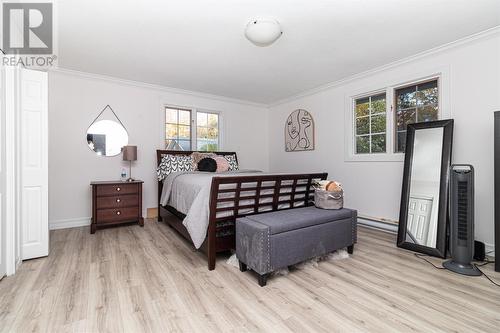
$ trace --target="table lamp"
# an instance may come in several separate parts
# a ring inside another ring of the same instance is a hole
[[[136,161],[137,159],[137,146],[128,145],[123,147],[123,161],[129,161],[129,177],[126,181],[130,182],[135,180],[131,177],[131,169],[132,161]]]

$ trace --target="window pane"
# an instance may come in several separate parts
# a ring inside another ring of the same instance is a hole
[[[418,85],[417,98],[417,105],[422,106],[424,105],[435,104],[437,105],[438,101],[438,93],[437,80],[420,85]]]
[[[166,138],[170,139],[172,138],[176,139],[178,136],[178,126],[173,124],[166,124]]]
[[[380,135],[372,135],[371,140],[372,140],[371,145],[371,152],[374,153],[382,153],[386,152],[386,137],[385,133]]]
[[[412,86],[399,89],[396,90],[396,117],[395,125],[396,135],[394,148],[396,152],[405,152],[406,132],[407,125],[411,123],[431,121],[439,119],[438,104],[439,91],[438,90],[438,80],[436,79],[431,81],[417,84]]]
[[[355,121],[355,129],[356,141],[355,154],[369,154],[375,152],[385,152],[386,132],[386,94],[384,93],[375,95],[364,98],[357,99],[355,105],[355,112],[356,116]],[[379,134],[375,136],[377,146],[373,147],[374,142],[372,140],[374,132]]]
[[[356,117],[365,116],[369,114],[369,98],[364,98],[356,100]]]
[[[381,114],[381,115],[372,116],[371,119],[371,133],[385,133],[386,127],[386,116],[385,114]]]
[[[197,143],[197,150],[204,151],[217,151],[218,149],[218,143],[211,140],[202,139],[204,140],[199,140]]]
[[[361,118],[357,118],[356,121],[356,135],[369,134],[369,117],[365,117]]]
[[[166,149],[175,150],[191,150],[191,111],[187,110],[182,110],[171,108],[165,108],[166,123],[165,126],[165,139]]]
[[[197,135],[198,141],[203,138],[207,138],[208,133],[208,129],[205,127],[198,127],[197,130]]]
[[[416,109],[412,109],[402,110],[398,110],[396,116],[397,130],[406,130],[407,125],[411,123],[415,123],[416,121]]]
[[[166,146],[165,146],[167,150],[190,150],[191,147],[190,140],[183,140],[171,139],[167,139],[166,142]]]
[[[416,106],[416,86],[413,86],[397,90],[396,93],[397,104],[397,108],[400,109],[408,108]]]
[[[190,125],[190,111],[180,110],[179,111],[179,124],[188,125]]]
[[[431,89],[435,89],[438,87],[437,80],[438,79],[431,81],[423,83],[417,85],[417,90],[422,91],[422,90]]]
[[[178,144],[181,146],[182,150],[188,151],[191,150],[191,141],[189,140],[178,140]]]
[[[417,109],[417,116],[418,114],[417,120],[418,122],[422,122],[438,120],[438,110],[437,106],[432,105],[428,105]]]
[[[373,114],[376,113],[382,113],[386,112],[386,101],[385,94],[380,94],[382,95],[379,95],[372,97],[371,113]]]
[[[167,150],[180,150],[181,148],[178,143],[177,140],[173,139],[167,139],[166,142],[166,146],[165,146]]]
[[[209,113],[203,112],[197,112],[197,149],[201,151],[217,151],[219,142],[218,119],[218,114]]]
[[[208,114],[208,125],[209,127],[213,127],[217,128],[218,126],[218,115],[216,114]]]
[[[199,112],[197,114],[197,126],[207,126],[207,113]]]
[[[369,136],[360,136],[356,137],[356,153],[359,154],[363,154],[370,153],[370,149],[369,144],[370,146]]]
[[[218,137],[218,129],[216,128],[208,128],[207,131],[207,138],[210,139],[217,141]]]
[[[189,139],[191,138],[190,127],[191,126],[179,125],[178,129],[179,133],[179,138],[184,139]]]
[[[177,116],[178,112],[176,109],[172,109],[166,108],[166,123],[171,123],[176,124],[177,122]]]

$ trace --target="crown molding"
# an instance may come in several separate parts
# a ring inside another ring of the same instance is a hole
[[[346,77],[302,92],[289,97],[284,98],[272,103],[268,104],[266,108],[270,108],[312,95],[340,86],[344,85],[355,80],[367,77],[417,60],[467,44],[480,40],[485,39],[500,33],[500,26],[497,26],[477,33],[430,49],[402,59],[359,73],[351,75]]]
[[[48,70],[49,74],[54,73],[80,77],[95,80],[103,81],[122,85],[154,90],[161,92],[188,95],[195,97],[203,98],[217,101],[233,103],[263,108],[267,108],[267,104],[260,103],[234,98],[200,92],[170,87],[125,79],[104,75],[87,72],[73,70],[59,67]]]
[[[270,108],[325,91],[346,84],[355,80],[367,77],[426,57],[438,53],[480,40],[485,39],[500,33],[500,25],[478,33],[450,42],[405,58],[362,72],[328,83],[276,101],[268,104],[206,93],[170,87],[125,79],[104,75],[87,72],[73,70],[60,67],[55,68],[48,71],[49,72],[75,76],[119,84],[164,92],[188,95],[196,97],[219,101],[239,104],[262,108]]]

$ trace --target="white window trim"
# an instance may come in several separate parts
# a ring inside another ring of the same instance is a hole
[[[160,119],[161,129],[161,141],[160,145],[161,149],[165,149],[166,136],[165,131],[166,118],[165,109],[167,108],[187,110],[191,112],[191,150],[195,151],[197,147],[197,134],[196,130],[197,126],[197,112],[210,113],[218,115],[218,143],[219,151],[223,151],[224,143],[223,145],[224,139],[223,137],[224,129],[223,113],[221,111],[217,111],[204,108],[184,106],[165,103],[161,103]]]
[[[393,106],[394,102],[394,94],[396,89],[434,78],[438,78],[438,108],[439,119],[449,119],[451,116],[450,108],[449,67],[444,67],[437,70],[430,70],[423,72],[405,75],[406,78],[396,79],[386,83],[377,85],[374,84],[367,88],[355,90],[345,96],[345,119],[344,158],[346,162],[404,162],[404,153],[394,153],[394,146],[395,142],[394,123],[395,119]],[[356,99],[380,94],[386,92],[386,153],[355,154],[355,117],[354,108]],[[408,76],[416,79],[408,80]]]

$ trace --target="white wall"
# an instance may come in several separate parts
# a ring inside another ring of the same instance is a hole
[[[377,87],[382,88],[399,80],[403,82],[415,79],[422,73],[431,73],[439,69],[446,69],[446,88],[449,92],[448,100],[443,107],[447,108],[455,122],[453,161],[457,163],[469,163],[474,165],[476,172],[476,238],[490,244],[494,244],[493,129],[493,111],[500,110],[500,37],[498,31],[492,34],[421,56],[356,77],[303,96],[271,107],[269,116],[270,164],[270,171],[328,171],[330,179],[335,179],[343,183],[346,194],[346,206],[358,209],[360,214],[379,218],[398,220],[403,168],[403,162],[346,162],[344,158],[344,120],[345,100],[354,91],[358,92],[364,88],[368,91]],[[316,150],[309,152],[296,152],[288,153],[284,151],[283,135],[285,120],[289,113],[299,108],[308,110],[314,116],[316,127]]]
[[[114,157],[100,157],[89,149],[86,142],[86,131],[91,122],[107,104],[111,105],[129,132],[129,143],[138,146],[138,161],[134,162],[132,173],[134,177],[145,181],[143,191],[143,205],[145,209],[157,206],[156,159],[156,149],[164,149],[164,117],[161,105],[167,104],[208,109],[222,112],[223,140],[223,149],[227,151],[237,151],[241,167],[268,170],[268,148],[267,109],[256,105],[193,93],[182,93],[166,89],[66,71],[55,71],[49,73],[49,219],[51,228],[60,228],[88,224],[91,214],[91,193],[89,183],[93,180],[119,180],[122,167],[128,165],[121,161],[121,155]]]

